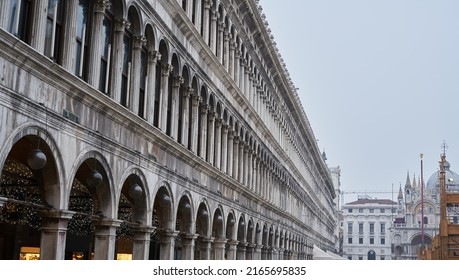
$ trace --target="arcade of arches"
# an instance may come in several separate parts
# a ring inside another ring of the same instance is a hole
[[[191,1],[95,0],[9,0],[0,2],[0,181],[0,259],[311,259],[313,243],[327,249],[333,248],[336,219],[332,200],[335,196],[329,172],[321,157],[298,98],[284,82],[288,77],[279,58],[270,52],[260,53],[265,43],[246,34],[247,26],[258,29],[269,42],[268,28],[251,19],[256,16],[263,23],[260,6],[254,1],[195,0]]]

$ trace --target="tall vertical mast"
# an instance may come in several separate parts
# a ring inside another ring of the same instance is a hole
[[[422,248],[423,250],[425,245],[424,230],[424,189],[423,170],[423,155],[421,152],[420,156],[421,160],[421,183],[420,181],[421,187],[420,185],[421,189],[421,236]]]

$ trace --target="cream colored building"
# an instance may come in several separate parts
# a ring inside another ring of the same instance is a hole
[[[313,243],[331,251],[335,245],[336,210],[333,201],[335,193],[330,173],[320,154],[312,130],[258,1],[238,0],[131,0],[2,0],[0,7],[0,259],[311,259]]]
[[[396,209],[397,203],[389,199],[378,199],[367,196],[359,196],[357,200],[352,202],[347,203],[342,207],[343,213],[343,257],[352,260],[391,260],[391,250],[392,238],[390,230],[392,222],[396,214]]]

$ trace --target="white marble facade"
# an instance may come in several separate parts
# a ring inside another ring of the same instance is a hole
[[[0,191],[0,259],[311,259],[313,243],[331,251],[335,242],[336,211],[333,202],[335,193],[330,173],[319,152],[313,133],[257,1],[233,0],[134,1],[120,0],[7,0],[0,2],[0,166],[2,172]]]

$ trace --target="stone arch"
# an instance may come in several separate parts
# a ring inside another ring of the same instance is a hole
[[[175,236],[174,245],[174,259],[193,259],[194,255],[192,243],[194,240],[195,225],[194,218],[194,209],[190,194],[187,190],[181,197],[177,205],[175,229],[177,233],[177,236]]]
[[[223,210],[220,206],[215,209],[214,214],[212,220],[212,237],[217,238],[224,238],[225,236],[225,231],[224,214]]]
[[[170,185],[164,181],[158,181],[157,190],[154,200],[152,218],[152,226],[156,229],[151,236],[150,247],[150,254],[149,259],[173,259],[174,249],[175,228],[174,211],[173,213],[174,205],[174,201]]]
[[[133,210],[133,222],[138,224],[149,225],[151,221],[147,219],[149,218],[147,213],[151,212],[151,206],[149,189],[147,183],[147,181],[143,173],[137,166],[132,166],[128,168],[122,176],[120,180],[121,184],[120,188],[121,192],[118,196],[119,203],[121,199],[121,194],[124,194],[125,198],[132,204]]]
[[[172,75],[176,76],[180,76],[181,73],[180,72],[181,69],[180,64],[180,59],[179,54],[178,56],[176,52],[172,53],[171,64],[173,68],[172,71]]]
[[[211,258],[210,255],[211,238],[210,219],[211,219],[210,210],[207,200],[205,198],[201,200],[196,212],[196,217],[195,219],[196,223],[195,227],[196,239],[194,259],[203,260],[207,260]]]
[[[229,240],[236,240],[237,236],[236,238],[236,219],[235,215],[233,211],[230,211],[227,216],[226,225],[226,238]]]
[[[66,207],[66,202],[64,198],[65,190],[60,187],[64,185],[65,174],[62,165],[61,154],[56,143],[50,133],[41,127],[30,124],[26,124],[14,130],[4,143],[0,150],[0,169],[3,173],[7,159],[11,157],[17,157],[17,160],[30,169],[27,163],[28,157],[33,150],[40,148],[46,157],[46,165],[39,171],[47,174],[47,176],[42,176],[40,184],[43,189],[42,196],[44,203],[58,209],[62,209]],[[0,177],[0,183],[4,180]]]
[[[174,207],[174,201],[172,193],[170,186],[167,182],[163,181],[160,184],[155,196],[154,202],[153,213],[153,225],[158,228],[164,230],[172,230],[176,228],[173,222],[174,215],[173,211]]]
[[[164,38],[159,41],[159,45],[158,50],[161,55],[161,58],[158,64],[168,64],[169,62],[169,60],[170,48],[168,43]]]
[[[144,34],[144,35],[146,39],[146,43],[147,49],[151,52],[155,51],[156,49],[156,38],[154,28],[150,23],[147,23],[145,27]]]
[[[85,186],[93,198],[97,201],[93,212],[108,218],[115,218],[116,204],[116,191],[110,167],[105,157],[98,151],[90,149],[85,149],[75,161],[71,169],[71,176],[69,182],[71,182],[70,191],[67,195],[70,202],[72,194],[72,189],[76,187],[81,188],[76,185],[81,184]],[[96,172],[100,173],[100,177],[96,173]],[[98,182],[99,179],[102,182]]]
[[[14,130],[2,145],[0,156],[1,160],[0,195],[1,201],[0,214],[2,218],[0,222],[0,237],[5,245],[0,247],[0,254],[3,259],[18,259],[20,249],[16,240],[21,240],[20,246],[35,247],[40,248],[40,259],[50,259],[63,258],[64,248],[59,247],[51,238],[63,238],[57,234],[56,221],[66,221],[68,217],[65,211],[57,210],[66,207],[62,197],[66,191],[60,187],[64,185],[62,165],[59,151],[48,131],[37,126],[27,124]]]
[[[134,244],[134,240],[139,229],[139,226],[143,225],[143,231],[150,222],[148,214],[151,212],[150,207],[148,189],[145,178],[139,168],[135,167],[131,167],[122,175],[118,204],[118,212],[117,219],[121,221],[120,225],[116,230],[116,245],[115,247],[117,258],[123,259],[123,256],[127,256],[131,255],[133,259],[142,259],[146,257],[143,255],[135,255]]]
[[[116,19],[122,19],[126,18],[126,4],[124,0],[113,0],[112,2],[111,0],[111,5],[109,6],[109,10],[113,15]]]
[[[129,28],[128,28],[132,33],[132,35],[137,36],[143,35],[142,34],[142,22],[141,13],[136,3],[134,2],[129,6],[128,11],[127,17],[129,24]]]

